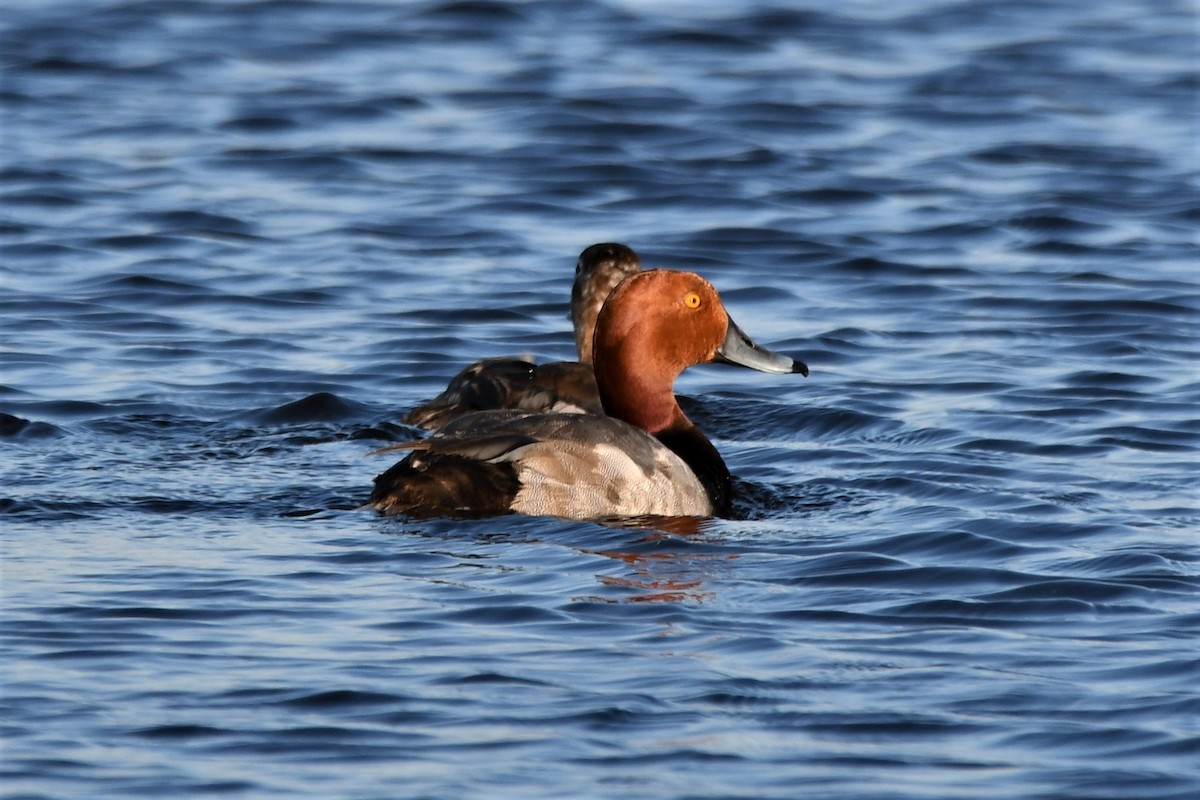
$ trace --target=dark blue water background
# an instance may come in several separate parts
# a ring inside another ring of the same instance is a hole
[[[832,3],[428,0],[421,2],[62,0],[4,4],[0,305],[0,515],[3,552],[2,795],[7,798],[1195,798],[1200,790],[1198,415],[1196,6],[1182,0],[904,0]],[[529,353],[545,359],[572,355],[565,304],[577,252],[605,239],[629,242],[654,266],[697,269],[715,282],[743,329],[812,365],[808,381],[703,366],[678,383],[740,481],[739,519],[713,521],[694,535],[530,518],[407,523],[356,509],[388,460],[364,453],[406,435],[399,416],[476,356]]]

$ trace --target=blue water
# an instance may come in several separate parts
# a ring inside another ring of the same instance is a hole
[[[0,467],[2,782],[3,798],[1047,798],[1195,798],[1200,791],[1200,475],[1196,9],[1186,0],[905,0],[829,3],[584,0],[374,2],[171,0],[64,0],[4,6],[0,135]],[[571,356],[566,306],[575,258],[587,244],[626,241],[652,266],[695,269],[714,281],[745,331],[813,368],[808,380],[701,366],[677,386],[738,477],[737,519],[711,521],[694,534],[532,518],[407,522],[358,509],[389,459],[365,453],[410,433],[398,420],[470,360],[487,355]]]

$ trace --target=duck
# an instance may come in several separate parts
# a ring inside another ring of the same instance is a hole
[[[673,392],[674,381],[687,368],[701,363],[722,362],[774,374],[810,374],[805,363],[758,346],[730,317],[713,285],[696,273],[670,270],[639,271],[623,278],[600,309],[595,324],[592,359],[603,415],[495,409],[463,415],[424,439],[393,444],[373,452],[409,451],[408,456],[375,478],[368,506],[388,515],[477,517],[514,513],[582,520],[642,517],[707,517],[728,515],[732,499],[732,477],[719,452],[682,410]]]
[[[603,413],[591,363],[594,328],[602,305],[612,291],[625,277],[641,271],[641,259],[631,247],[622,243],[604,242],[591,245],[582,251],[576,263],[570,314],[575,334],[578,360],[549,362],[539,365],[527,359],[506,357],[481,359],[469,365],[452,378],[446,390],[435,397],[416,406],[403,417],[404,423],[429,430],[435,430],[466,414],[488,409],[511,409],[593,414]]]

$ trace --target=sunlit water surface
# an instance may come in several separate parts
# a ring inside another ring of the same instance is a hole
[[[1200,794],[1197,511],[1198,369],[1195,5],[1185,2],[1034,0],[786,2],[220,2],[213,0],[9,3],[3,15],[0,331],[0,521],[3,551],[3,792],[5,798],[256,797],[304,798],[1193,798]],[[572,356],[565,304],[578,251],[606,239],[629,242],[651,266],[698,269],[720,287],[735,319],[758,340],[810,363],[809,380],[702,366],[677,386],[740,480],[737,516],[687,533],[535,518],[409,522],[358,509],[388,460],[366,452],[410,434],[400,415],[480,355]]]

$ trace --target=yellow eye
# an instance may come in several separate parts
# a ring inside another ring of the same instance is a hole
[[[697,309],[701,304],[701,298],[697,293],[691,292],[686,295],[684,299],[685,305],[690,309]]]

